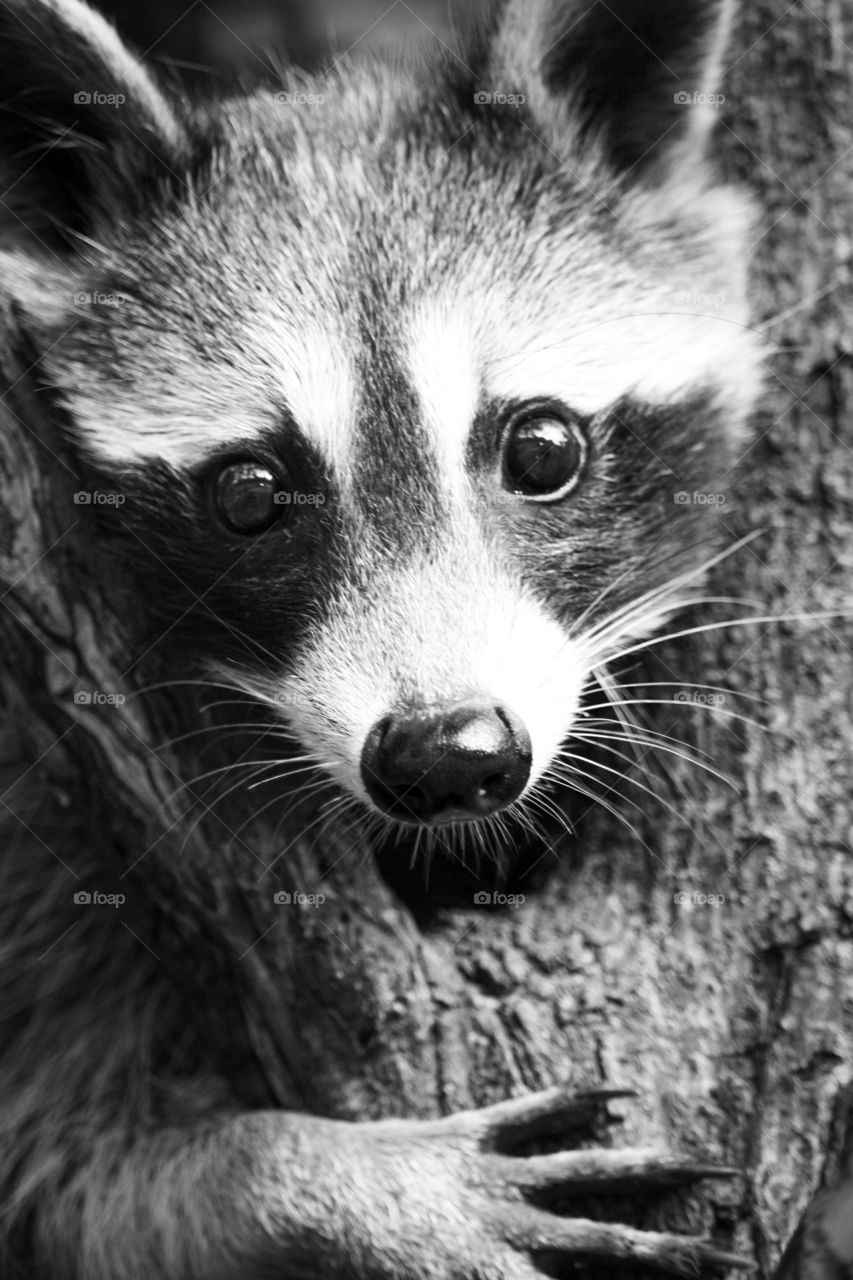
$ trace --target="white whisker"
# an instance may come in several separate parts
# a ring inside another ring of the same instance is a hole
[[[590,765],[594,769],[604,771],[624,780],[628,784],[642,790],[658,803],[677,816],[679,812],[673,804],[657,794],[652,788],[633,777],[626,771],[617,769],[573,752],[563,751],[555,762],[557,769],[565,760],[576,761]],[[613,792],[617,795],[621,793]]]
[[[637,643],[607,656],[593,666],[592,670],[597,671],[599,667],[659,644],[689,636],[748,625],[774,625],[785,622],[805,622],[844,618],[853,616],[853,610],[798,614],[766,615],[758,617],[745,617],[703,624],[673,632],[669,632]]]
[[[728,712],[716,706],[688,701],[682,701],[675,699],[653,699],[633,698],[624,700],[612,701],[592,705],[589,710],[601,709],[606,707],[659,705],[674,708],[687,708],[699,710],[711,711],[717,716],[730,719],[734,719],[763,731],[767,728],[753,718],[736,712]]]

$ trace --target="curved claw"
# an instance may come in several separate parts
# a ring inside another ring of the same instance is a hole
[[[578,1191],[611,1194],[684,1186],[701,1179],[735,1176],[736,1171],[704,1164],[686,1162],[683,1158],[661,1153],[653,1149],[609,1149],[565,1152],[515,1159],[510,1156],[499,1156],[493,1159],[496,1176],[525,1193],[547,1195],[562,1192]]]
[[[504,1151],[532,1139],[559,1134],[574,1128],[588,1129],[591,1122],[607,1102],[621,1098],[637,1096],[631,1091],[612,1089],[590,1090],[578,1092],[565,1087],[558,1086],[525,1097],[495,1104],[475,1113],[479,1123],[485,1125],[484,1141],[488,1148]]]
[[[668,1233],[650,1232],[585,1219],[561,1218],[525,1207],[507,1210],[503,1220],[508,1241],[515,1247],[534,1255],[544,1255],[564,1262],[599,1261],[617,1265],[645,1265],[681,1277],[696,1277],[706,1268],[724,1268],[752,1269],[752,1264],[736,1255],[722,1251],[700,1239]]]
[[[707,1265],[722,1268],[731,1268],[746,1271],[756,1270],[756,1264],[738,1255],[721,1250],[703,1242],[702,1246],[702,1256]]]

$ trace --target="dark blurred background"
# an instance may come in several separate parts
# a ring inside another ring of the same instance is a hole
[[[347,50],[396,41],[402,36],[417,42],[447,37],[454,22],[461,21],[475,0],[248,0],[141,0],[89,0],[115,23],[124,36],[147,58],[172,64],[180,76],[197,84],[229,84],[255,78],[270,66],[269,55],[273,50],[278,59],[314,69]]]

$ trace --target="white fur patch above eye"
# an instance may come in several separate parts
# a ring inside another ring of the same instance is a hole
[[[180,333],[163,331],[152,334],[144,358],[137,349],[119,350],[119,361],[114,368],[65,358],[60,345],[51,362],[86,447],[96,459],[122,467],[157,460],[178,468],[200,464],[218,447],[251,445],[275,430],[288,430],[284,413],[318,451],[333,477],[345,488],[350,468],[351,438],[356,402],[355,380],[344,344],[318,324],[294,323],[271,307],[268,316],[254,315],[233,347],[240,359],[202,358]]]
[[[405,343],[408,372],[424,415],[425,428],[434,451],[437,456],[449,495],[463,496],[465,484],[465,449],[480,397],[480,373],[475,335],[465,315],[450,307],[437,304],[419,307],[411,317],[405,331]]]
[[[353,365],[353,351],[345,333],[332,323],[331,315],[318,322],[299,314],[281,317],[271,305],[266,314],[255,315],[247,329],[246,339],[257,360],[263,362],[265,371],[264,384],[274,386],[277,398],[283,400],[300,431],[318,451],[341,489],[346,491],[351,481],[353,438],[358,400],[357,383]]]
[[[82,437],[84,448],[96,462],[119,467],[127,467],[157,461],[177,469],[199,465],[217,449],[245,444],[247,448],[258,441],[261,427],[270,429],[278,425],[268,412],[262,417],[265,406],[258,405],[254,416],[245,404],[229,405],[223,396],[208,404],[208,397],[195,391],[190,398],[176,392],[171,398],[170,411],[164,411],[150,399],[109,395],[109,389],[99,384],[79,387],[66,400]]]
[[[487,344],[485,382],[487,394],[497,398],[522,399],[553,396],[583,415],[597,414],[626,395],[652,404],[677,402],[708,386],[719,387],[727,399],[739,402],[745,391],[750,401],[754,393],[756,356],[754,344],[744,340],[743,319],[701,311],[702,304],[697,302],[691,312],[681,301],[638,306],[636,314],[589,319],[589,324],[561,335],[556,325],[544,327],[519,321],[508,335],[492,335]]]
[[[676,403],[710,387],[717,390],[730,412],[731,430],[736,431],[754,401],[761,380],[762,346],[747,326],[747,309],[735,286],[733,294],[649,287],[642,289],[626,280],[605,291],[579,279],[574,292],[558,298],[544,290],[509,289],[497,282],[479,285],[476,292],[460,288],[455,298],[438,296],[418,307],[407,327],[409,365],[431,437],[447,477],[463,477],[466,444],[479,402],[557,399],[583,415],[595,415],[627,396],[655,404]]]

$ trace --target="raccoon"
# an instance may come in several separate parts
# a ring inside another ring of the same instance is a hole
[[[203,719],[198,691],[216,683],[239,698],[252,725],[277,724],[292,748],[272,761],[298,791],[305,769],[331,823],[355,815],[366,831],[451,848],[499,848],[567,772],[560,751],[584,718],[584,696],[612,660],[687,603],[708,562],[717,522],[707,495],[730,464],[760,385],[762,349],[749,328],[746,249],[754,215],[747,197],[719,181],[708,146],[732,6],[715,0],[509,0],[489,6],[458,52],[342,63],[318,77],[286,71],[281,84],[222,100],[190,102],[155,81],[102,18],[79,0],[10,0],[0,8],[6,74],[0,123],[6,179],[2,289],[14,335],[32,343],[43,393],[80,481],[80,514],[128,591],[121,617],[133,658],[129,687],[185,682],[182,724],[188,739]],[[191,1105],[158,1128],[134,1116],[118,1128],[80,1015],[74,1023],[78,1087],[46,1108],[20,1073],[27,1054],[49,1058],[55,1030],[37,1012],[3,1049],[6,1149],[0,1169],[7,1248],[29,1275],[82,1280],[272,1276],[431,1280],[524,1280],[593,1259],[689,1270],[737,1261],[692,1240],[551,1213],[554,1195],[685,1184],[715,1170],[646,1151],[568,1151],[525,1157],[525,1142],[585,1124],[607,1096],[551,1092],[431,1122],[344,1123],[286,1111]],[[99,1020],[114,994],[105,979],[79,998]],[[147,1046],[158,1039],[152,1000],[136,1032]],[[121,494],[120,513],[98,498]]]

